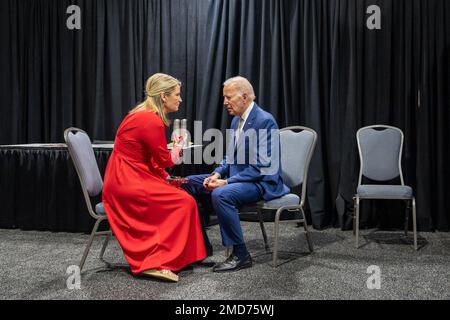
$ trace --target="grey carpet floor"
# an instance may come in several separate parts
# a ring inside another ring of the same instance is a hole
[[[271,256],[264,253],[264,248],[258,223],[242,222],[244,234],[255,262],[254,267],[231,273],[218,274],[212,272],[209,264],[195,266],[179,273],[180,281],[176,283],[167,283],[149,278],[135,277],[130,273],[116,239],[111,240],[104,258],[116,266],[108,269],[97,257],[101,247],[101,238],[95,240],[81,276],[81,288],[69,290],[67,286],[67,268],[78,263],[88,239],[86,234],[7,230],[0,230],[0,299],[168,299],[172,300],[245,299],[255,300],[334,299],[450,299],[450,233],[420,233],[419,240],[420,251],[415,252],[411,244],[412,234],[406,239],[401,232],[391,232],[372,230],[362,230],[361,249],[354,249],[352,232],[333,229],[311,232],[315,251],[309,255],[304,235],[293,223],[281,225],[280,264],[275,270],[271,264]],[[216,253],[205,262],[221,262],[225,257],[225,251],[221,244],[219,226],[212,226],[208,231]],[[370,266],[378,266],[380,271],[380,289],[369,289],[367,283],[372,274],[367,272]],[[270,242],[274,224],[266,223]]]

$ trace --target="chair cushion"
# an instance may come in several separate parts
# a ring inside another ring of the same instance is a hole
[[[95,206],[95,210],[98,215],[106,215],[106,214],[103,203],[101,202],[99,203]]]
[[[283,206],[299,205],[300,201],[300,197],[298,195],[290,193],[278,198],[276,198],[272,200],[263,202],[263,207],[261,208],[268,209],[277,209]]]
[[[357,189],[357,193],[361,198],[384,199],[410,199],[413,197],[413,193],[412,188],[408,186],[396,185],[360,185]]]

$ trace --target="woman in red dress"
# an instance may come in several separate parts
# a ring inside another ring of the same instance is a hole
[[[204,259],[206,255],[196,202],[188,193],[168,182],[168,174],[164,169],[173,166],[179,158],[184,143],[182,138],[175,143],[171,153],[167,148],[164,128],[170,124],[165,114],[177,111],[181,101],[179,80],[164,74],[155,74],[146,81],[146,100],[130,111],[121,124],[117,132],[113,152],[108,162],[105,174],[103,192],[103,203],[112,230],[119,242],[133,274],[142,274],[177,282],[179,277],[173,272],[181,269],[191,263]]]

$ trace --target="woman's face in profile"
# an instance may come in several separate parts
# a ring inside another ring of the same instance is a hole
[[[178,84],[173,91],[169,94],[168,95],[164,95],[163,103],[165,112],[169,113],[178,111],[180,103],[182,102],[181,95],[180,87]]]

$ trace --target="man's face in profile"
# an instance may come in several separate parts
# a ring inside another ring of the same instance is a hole
[[[224,86],[223,90],[224,102],[224,106],[227,110],[230,115],[237,116],[241,116],[244,112],[247,106],[247,98],[248,100],[247,94],[240,92],[236,87],[232,85],[227,85],[229,86]]]

